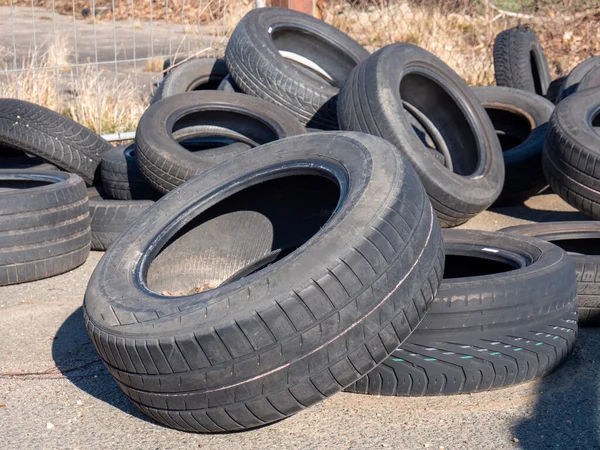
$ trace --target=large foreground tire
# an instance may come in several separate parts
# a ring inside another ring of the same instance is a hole
[[[101,191],[94,187],[88,189],[89,207],[91,222],[91,250],[104,251],[108,249],[120,236],[144,211],[155,203],[151,200],[114,200],[109,198]]]
[[[307,126],[322,129],[338,129],[335,97],[353,68],[370,54],[364,48],[344,33],[322,21],[301,13],[281,8],[260,8],[249,12],[237,25],[228,41],[225,58],[232,77],[243,92],[271,101],[285,108]],[[283,56],[290,53],[291,59]],[[303,64],[297,61],[308,60]]]
[[[600,219],[600,135],[594,128],[600,126],[600,121],[597,113],[600,106],[600,87],[575,93],[558,104],[550,120],[543,153],[543,169],[552,190],[567,202],[585,214],[595,219]]]
[[[443,226],[457,226],[489,207],[499,195],[504,181],[504,167],[500,145],[490,119],[474,93],[452,69],[432,54],[411,44],[392,44],[376,52],[353,70],[339,96],[338,111],[340,124],[343,129],[364,132],[382,137],[392,143],[409,158],[422,181]],[[422,140],[411,121],[423,114],[431,123],[430,130],[438,130],[447,149],[447,156],[440,161]]]
[[[43,107],[24,101],[12,99],[0,99],[0,145],[24,151],[30,154],[38,156],[51,163],[69,172],[75,173],[83,178],[88,185],[100,182],[99,166],[102,153],[113,147],[101,137],[85,127],[62,115]]]
[[[516,226],[507,228],[502,231],[534,237],[548,241],[560,247],[567,252],[570,258],[575,264],[578,288],[577,294],[578,298],[578,320],[580,325],[600,325],[600,223],[592,221],[578,221],[572,222],[539,223],[537,224]]]
[[[169,427],[198,432],[240,430],[260,426],[285,418],[336,393],[370,371],[401,343],[419,323],[435,293],[442,275],[443,257],[440,229],[425,192],[413,169],[389,143],[374,137],[352,133],[314,133],[268,144],[220,165],[181,186],[149,208],[109,250],[93,274],[84,299],[84,317],[92,341],[122,390],[142,411]]]
[[[146,180],[140,171],[135,154],[135,144],[126,144],[107,151],[102,155],[101,170],[102,186],[104,191],[112,198],[122,200],[145,200],[157,198],[159,195]]]
[[[460,230],[445,230],[446,268],[443,282],[430,309],[415,331],[388,359],[349,389],[354,392],[382,395],[443,395],[478,392],[510,386],[543,376],[559,365],[572,349],[577,333],[576,286],[573,264],[560,248],[540,240],[501,233]]]
[[[497,35],[494,44],[493,56],[496,82],[498,86],[504,86],[531,92],[545,97],[551,81],[551,77],[545,53],[535,33],[527,27],[515,27],[503,31]]]
[[[84,263],[90,251],[90,223],[85,185],[82,179],[78,176],[62,172],[17,173],[0,171],[0,285],[6,285],[33,281],[64,273]]]
[[[600,56],[596,56],[588,59],[582,62],[573,69],[565,79],[558,96],[558,101],[561,101],[580,90],[580,84],[588,73],[600,65]]]
[[[220,59],[206,58],[201,59],[194,59],[185,62],[170,70],[169,74],[162,80],[150,102],[152,104],[162,99],[176,94],[200,90],[217,90],[220,84],[228,74],[228,70],[224,60]]]
[[[175,129],[189,138],[200,136],[230,136],[252,146],[252,147],[286,137],[306,133],[305,129],[291,114],[279,107],[261,99],[238,93],[204,91],[175,95],[149,107],[140,120],[136,137],[136,155],[141,172],[154,188],[163,193],[168,192],[189,179],[207,170],[216,164],[246,151],[249,147],[245,146],[234,152],[219,150],[208,152],[191,152],[178,143],[174,136]]]
[[[542,153],[547,125],[555,106],[544,98],[536,94],[505,87],[475,87],[473,90],[486,110],[498,135],[503,153],[505,169],[505,179],[503,189],[493,206],[504,206],[520,203],[542,190],[547,184],[542,168]]]

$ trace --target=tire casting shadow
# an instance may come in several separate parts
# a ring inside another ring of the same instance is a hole
[[[539,385],[537,398],[532,417],[516,424],[513,428],[513,433],[519,441],[520,448],[527,450],[566,449],[600,449],[600,418],[598,414],[599,407],[600,371],[600,328],[580,328],[574,350],[562,366],[542,380]]]
[[[158,423],[147,417],[132,404],[122,392],[100,359],[88,335],[83,318],[81,306],[65,320],[57,332],[52,347],[52,357],[57,367],[68,380],[80,389],[92,396],[142,420],[156,424]]]

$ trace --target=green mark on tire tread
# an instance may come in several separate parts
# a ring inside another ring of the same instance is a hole
[[[499,355],[502,353],[498,352],[493,352],[489,354],[495,356],[495,355]]]
[[[470,359],[474,358],[473,356],[469,355],[466,355],[464,356],[459,357],[462,359]]]
[[[404,362],[404,359],[399,358],[395,357],[392,357],[392,360],[398,362]]]

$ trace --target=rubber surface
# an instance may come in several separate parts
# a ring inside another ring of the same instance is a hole
[[[335,97],[353,67],[369,55],[368,51],[344,33],[320,20],[295,11],[279,8],[260,8],[251,11],[238,23],[228,42],[225,54],[226,63],[235,82],[243,92],[268,100],[288,110],[304,124],[309,127],[321,129],[338,129]],[[280,51],[287,51],[306,59],[323,69],[333,81],[327,79],[308,68],[281,55]]]
[[[505,87],[476,87],[472,88],[488,113],[499,137],[502,148],[505,168],[505,179],[502,191],[494,206],[505,206],[521,203],[542,190],[548,185],[542,170],[542,153],[548,121],[554,109],[554,105],[544,98],[536,94]]]
[[[496,82],[497,86],[504,86],[531,92],[542,96],[546,95],[551,82],[551,77],[545,53],[535,33],[528,26],[511,28],[500,32],[496,37],[494,44],[493,56]]]
[[[568,254],[575,266],[578,286],[577,292],[578,300],[578,319],[579,325],[591,325],[596,326],[600,325],[600,224],[593,221],[573,221],[569,222],[555,222],[516,226],[507,228],[502,231],[534,237],[548,241],[564,249]]]
[[[305,129],[293,116],[283,109],[264,100],[238,93],[201,91],[175,95],[149,107],[140,119],[136,140],[136,154],[141,173],[158,192],[166,193],[193,177],[207,170],[212,166],[248,150],[248,146],[243,146],[234,151],[224,151],[220,149],[210,152],[191,152],[178,143],[174,135],[178,132],[179,140],[202,136],[226,136],[252,147],[286,137],[306,133]]]
[[[217,89],[217,90],[221,91],[230,92],[242,92],[240,88],[236,85],[232,78],[230,74],[228,73],[223,79],[219,85]]]
[[[600,64],[600,56],[594,56],[596,57],[589,58],[577,65],[569,74],[562,85],[558,95],[558,101],[561,101],[580,90],[580,84],[586,75],[593,69],[597,68]]]
[[[546,95],[546,99],[550,101],[551,103],[556,104],[559,102],[559,94],[563,84],[567,76],[562,76],[552,81],[549,86]]]
[[[101,174],[103,191],[109,196],[115,199],[124,200],[146,200],[158,198],[160,195],[146,180],[140,171],[135,154],[135,144],[125,144],[105,152],[102,157],[101,166]]]
[[[443,253],[440,229],[425,192],[412,167],[390,144],[376,137],[352,133],[312,133],[267,144],[216,167],[176,189],[147,210],[109,250],[92,275],[84,300],[84,318],[93,343],[121,388],[140,409],[166,426],[189,431],[214,432],[248,429],[281,420],[336,393],[370,371],[403,341],[420,321],[439,284],[443,268]],[[206,266],[222,267],[217,289],[181,296],[165,295],[150,287],[159,282],[178,283],[160,276],[178,253],[183,266],[196,271],[197,283],[207,279],[198,277]],[[284,192],[307,177],[323,185],[321,197],[314,196],[300,208],[268,187],[279,186]],[[260,269],[275,249],[285,249],[291,244],[290,254],[255,272],[233,280],[242,267],[223,265],[217,256],[250,255],[242,263]],[[315,226],[308,235],[300,225],[307,221]],[[289,227],[305,234],[299,243]],[[298,220],[298,213],[309,213],[305,220]]]
[[[83,126],[62,115],[43,107],[24,101],[12,99],[0,99],[0,145],[18,149],[39,157],[67,171],[81,176],[88,185],[100,183],[99,165],[102,153],[113,147],[101,137]]]
[[[443,230],[446,253],[446,270],[442,284],[430,309],[415,331],[387,360],[347,390],[378,395],[442,395],[472,393],[507,387],[544,376],[558,366],[571,351],[577,335],[576,286],[573,264],[561,249],[541,240],[502,233],[470,230]],[[453,272],[461,277],[449,278],[446,272]],[[495,273],[493,268],[498,267],[507,272]],[[490,271],[481,270],[488,263]]]
[[[573,94],[558,104],[550,120],[543,153],[543,168],[547,179],[553,191],[571,205],[592,218],[600,219],[600,143],[598,107],[600,103],[600,88],[593,88]]]
[[[194,59],[184,62],[169,70],[168,76],[163,78],[151,100],[150,105],[162,99],[176,94],[200,90],[217,90],[220,84],[228,74],[228,70],[224,60],[211,58],[203,58],[199,59]]]
[[[338,104],[339,121],[342,128],[380,136],[392,143],[411,161],[425,187],[443,227],[459,225],[489,207],[499,195],[504,181],[504,166],[500,144],[488,115],[473,92],[451,68],[427,51],[411,44],[392,44],[376,52],[354,69],[340,93]],[[414,127],[414,114],[407,112],[406,102],[430,120],[431,127],[439,131],[451,157],[451,161],[440,162],[437,154]]]
[[[87,193],[89,200],[89,208],[91,223],[91,250],[103,251],[107,250],[134,221],[146,210],[155,203],[151,200],[114,200],[109,198],[106,194],[94,187],[88,188]]]
[[[76,175],[60,172],[40,172],[16,173],[12,171],[6,172],[0,170],[0,285],[17,284],[42,279],[66,272],[84,263],[90,251],[90,222],[85,185],[82,179]]]

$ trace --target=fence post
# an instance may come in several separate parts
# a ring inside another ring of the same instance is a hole
[[[322,0],[271,0],[271,6],[281,7],[295,10],[321,19]],[[257,3],[261,0],[257,0]]]

